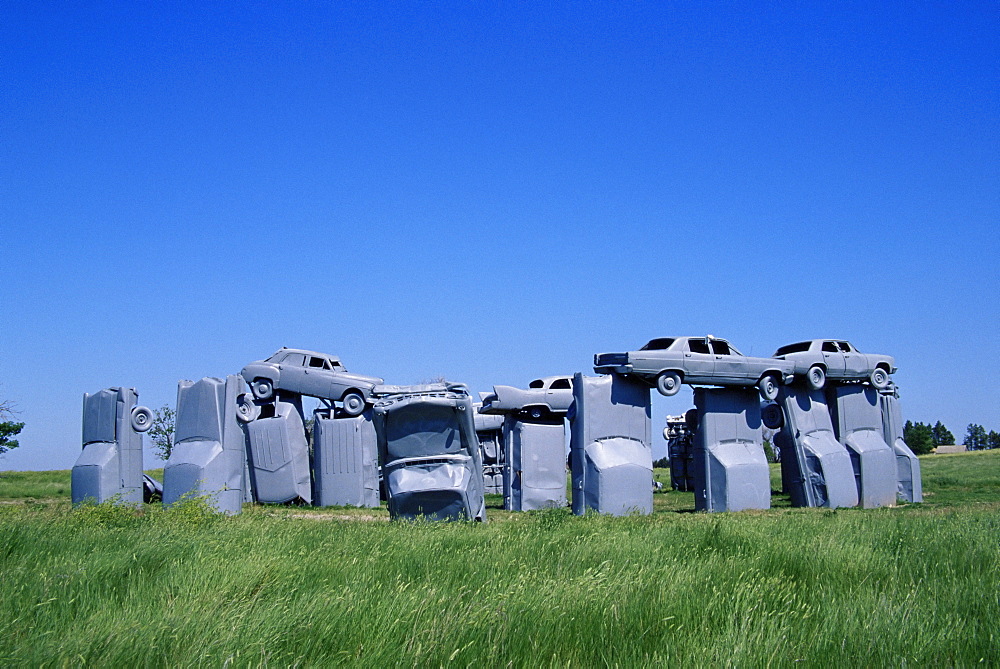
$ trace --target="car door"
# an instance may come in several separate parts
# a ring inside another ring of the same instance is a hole
[[[822,341],[821,346],[823,360],[827,368],[827,375],[833,378],[843,378],[845,370],[845,364],[844,357],[837,342],[831,341]]]
[[[849,342],[841,341],[838,344],[844,358],[845,368],[845,375],[852,378],[866,378],[869,372],[867,357],[855,350]]]
[[[707,338],[689,338],[683,341],[684,348],[683,357],[683,363],[685,380],[700,383],[712,383],[715,366],[715,358],[710,349]]]
[[[303,363],[304,365],[304,355],[301,353],[289,353],[284,356],[279,365],[280,374],[279,375],[278,388],[298,393],[302,392],[300,389],[305,381]]]
[[[306,355],[305,364],[303,371],[302,393],[318,397],[329,398],[331,394],[331,379],[330,362],[325,358],[320,356]]]
[[[570,379],[566,378],[560,378],[553,380],[545,392],[546,402],[550,409],[557,410],[568,408],[568,402],[572,402],[572,384]]]
[[[745,381],[751,374],[744,356],[736,354],[725,340],[715,339],[709,341],[714,361],[713,375],[718,381],[737,382]]]

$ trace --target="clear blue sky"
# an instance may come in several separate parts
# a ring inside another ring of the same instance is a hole
[[[174,403],[177,380],[229,374],[285,345],[339,354],[349,369],[406,384],[442,375],[480,390],[555,373],[590,372],[595,352],[633,349],[655,336],[710,333],[729,339],[746,354],[769,355],[781,344],[812,337],[847,337],[862,350],[896,355],[905,418],[946,423],[960,440],[969,421],[1000,430],[1000,394],[997,390],[1000,222],[1000,14],[995,3],[472,3],[5,3],[0,12],[0,396],[16,402],[26,423],[19,448],[0,461],[0,469],[69,468],[79,454],[82,394],[115,385],[135,386],[144,405]],[[687,390],[671,400],[655,399],[654,432],[691,403]]]

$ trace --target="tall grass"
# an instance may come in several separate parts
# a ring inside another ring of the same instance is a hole
[[[388,523],[382,510],[357,513],[256,507],[235,518],[216,517],[196,501],[169,509],[92,506],[70,513],[66,503],[0,506],[0,665],[374,665],[631,665],[641,663],[707,665],[959,665],[1000,663],[997,634],[1000,624],[1000,495],[980,499],[875,510],[777,509],[765,512],[714,515],[662,512],[644,518],[574,517],[564,510],[518,514],[495,513],[489,524]],[[936,481],[937,460],[924,460],[929,499],[963,495]],[[975,461],[969,472],[989,483],[1000,457]],[[967,487],[977,486],[945,465],[946,472]]]

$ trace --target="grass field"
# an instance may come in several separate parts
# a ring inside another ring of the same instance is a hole
[[[0,662],[3,666],[96,665],[431,665],[683,665],[960,666],[1000,663],[1000,452],[921,457],[926,503],[879,510],[791,509],[781,495],[771,511],[713,515],[694,512],[691,493],[656,493],[654,514],[643,518],[575,517],[563,510],[514,514],[490,507],[490,523],[388,523],[386,510],[249,507],[237,518],[217,517],[195,502],[166,510],[151,506],[138,511],[104,505],[69,511],[69,472],[0,472]]]

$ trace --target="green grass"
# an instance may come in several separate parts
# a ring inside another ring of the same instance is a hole
[[[732,514],[694,514],[691,493],[657,493],[652,517],[574,517],[565,510],[513,514],[496,509],[497,498],[490,498],[490,523],[389,523],[385,510],[250,507],[240,516],[222,519],[194,502],[167,510],[149,506],[139,510],[102,505],[69,511],[68,497],[48,488],[58,473],[34,473],[16,482],[36,481],[33,501],[14,501],[6,486],[19,478],[0,472],[0,615],[0,664],[6,666],[89,665],[433,665],[684,665],[959,666],[1000,663],[1000,485],[1000,452],[921,458],[927,503],[875,510],[776,509]]]

